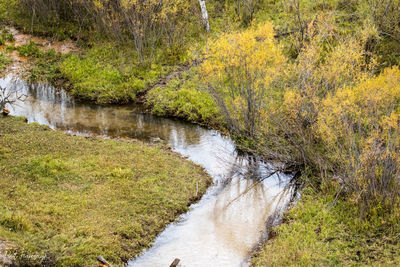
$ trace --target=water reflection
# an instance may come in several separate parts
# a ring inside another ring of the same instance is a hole
[[[192,206],[189,212],[181,216],[178,222],[170,224],[157,238],[153,247],[134,260],[129,262],[129,266],[168,266],[176,258],[181,259],[181,266],[246,266],[248,253],[264,235],[267,221],[277,211],[283,209],[288,202],[292,189],[286,187],[291,177],[276,173],[271,175],[272,166],[251,157],[238,155],[231,140],[222,136],[218,132],[204,129],[198,126],[173,120],[155,117],[141,112],[139,107],[129,106],[99,106],[77,103],[64,92],[45,84],[28,85],[23,81],[9,76],[0,80],[0,86],[13,90],[18,90],[29,96],[26,101],[10,108],[12,115],[25,116],[29,122],[36,122],[69,132],[85,135],[99,135],[107,137],[126,137],[149,141],[155,138],[161,138],[170,144],[174,151],[188,157],[194,162],[203,166],[214,179],[214,185],[210,187],[199,203]]]
[[[13,115],[27,117],[29,122],[36,122],[47,125],[51,127],[84,135],[89,134],[102,135],[110,137],[127,137],[140,139],[148,141],[156,137],[160,138],[164,140],[169,140],[173,135],[177,135],[182,145],[187,144],[195,144],[200,142],[200,137],[203,132],[200,127],[194,127],[189,124],[184,124],[177,121],[159,118],[146,114],[141,113],[139,107],[129,106],[100,106],[78,103],[76,102],[62,90],[58,90],[47,84],[42,84],[27,85],[23,80],[15,79],[10,75],[0,81],[0,86],[6,87],[10,90],[18,91],[29,96],[25,102],[20,102],[10,108]]]

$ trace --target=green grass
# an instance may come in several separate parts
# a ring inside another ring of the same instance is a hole
[[[0,45],[5,45],[7,41],[8,42],[14,42],[14,37],[13,35],[7,28],[3,27],[0,26]]]
[[[43,53],[39,48],[34,42],[30,41],[28,44],[22,45],[16,48],[18,51],[20,56],[27,57],[39,58]]]
[[[355,204],[340,200],[334,206],[330,205],[334,200],[333,194],[316,193],[308,189],[302,193],[302,200],[291,210],[285,215],[283,224],[275,229],[276,236],[269,241],[257,252],[252,260],[252,266],[374,266],[399,266],[400,262],[400,207],[390,215],[380,216],[372,216],[367,220],[360,220],[358,216],[359,213]]]
[[[12,59],[7,55],[1,52],[0,53],[0,75],[3,72],[12,61]]]
[[[72,95],[78,98],[93,101],[97,103],[125,103],[135,99],[136,95],[144,90],[150,85],[158,80],[172,69],[172,67],[159,64],[150,64],[142,65],[138,64],[133,50],[128,48],[115,48],[110,44],[97,46],[88,50],[81,54],[71,54],[62,61],[59,67],[61,74],[70,84]]]
[[[210,94],[201,88],[202,84],[196,72],[195,68],[192,69],[181,74],[181,77],[177,77],[168,82],[165,87],[156,87],[148,92],[147,99],[153,114],[160,116],[171,116],[181,118],[193,122],[203,124],[208,126],[221,127],[223,120],[222,116],[218,108]]]
[[[96,45],[92,48],[87,48],[82,52],[63,55],[53,50],[46,51],[42,51],[34,42],[16,48],[21,56],[29,57],[32,63],[30,70],[30,79],[34,81],[46,79],[55,83],[61,82],[70,91],[71,95],[79,99],[90,101],[100,104],[113,103],[126,103],[135,99],[137,94],[146,90],[150,85],[155,83],[175,68],[173,64],[169,65],[155,64],[138,64],[135,53],[126,47],[115,48],[111,43],[108,44]]]
[[[45,80],[55,83],[60,82],[60,78],[61,76],[60,71],[58,66],[65,56],[60,53],[55,51],[53,48],[45,52],[41,52],[38,58],[31,60],[35,63],[31,65],[29,79],[34,82],[38,81]]]
[[[119,265],[124,261],[139,254],[144,248],[149,247],[157,234],[180,214],[188,209],[188,205],[202,195],[210,182],[210,178],[201,168],[160,146],[150,146],[140,142],[107,140],[70,136],[37,124],[26,124],[23,118],[3,117],[0,121],[0,238],[15,246],[15,252],[20,265],[32,265],[39,264],[73,266],[96,266],[96,256],[101,255],[114,264]],[[199,195],[195,195],[197,182],[199,186]],[[43,262],[38,263],[42,256],[46,257]],[[39,257],[28,257],[36,254]]]

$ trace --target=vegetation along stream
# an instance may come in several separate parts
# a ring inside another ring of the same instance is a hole
[[[165,142],[175,151],[204,167],[213,178],[214,182],[199,202],[191,206],[190,211],[180,217],[178,221],[171,224],[157,237],[152,248],[144,252],[138,257],[128,262],[128,266],[168,266],[176,257],[181,260],[181,266],[247,266],[249,254],[253,249],[267,234],[267,224],[274,223],[295,193],[291,183],[291,176],[276,172],[272,166],[248,155],[242,155],[236,151],[233,141],[213,130],[208,130],[196,125],[170,119],[157,117],[141,112],[140,106],[96,106],[76,102],[63,91],[46,84],[29,84],[22,80],[10,75],[0,81],[0,86],[27,96],[24,102],[19,102],[9,108],[12,115],[27,117],[28,122],[36,122],[77,135],[94,135],[109,138],[132,138],[152,142]]]

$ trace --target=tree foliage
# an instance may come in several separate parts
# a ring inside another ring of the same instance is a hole
[[[209,42],[206,49],[207,60],[202,64],[202,73],[207,83],[207,87],[220,106],[225,116],[232,131],[237,134],[241,133],[250,136],[255,136],[260,125],[261,121],[261,110],[265,103],[265,99],[269,85],[279,74],[284,59],[274,39],[274,31],[271,24],[265,22],[265,24],[237,33],[221,35],[218,39]]]

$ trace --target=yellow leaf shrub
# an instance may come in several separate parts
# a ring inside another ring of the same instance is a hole
[[[398,66],[387,70],[377,77],[366,79],[353,87],[347,86],[330,95],[322,101],[321,110],[318,117],[318,133],[326,148],[331,159],[342,171],[342,181],[352,189],[355,194],[355,198],[359,203],[368,208],[372,204],[393,205],[398,197],[400,177],[400,73]]]
[[[275,41],[273,26],[269,23],[265,23],[257,27],[251,27],[243,32],[222,34],[218,39],[209,42],[206,48],[206,61],[202,64],[201,73],[206,85],[222,109],[232,130],[237,133],[241,132],[251,136],[255,135],[257,126],[259,128],[261,111],[265,106],[265,96],[271,93],[269,88],[270,84],[280,73],[285,60],[280,50]]]
[[[399,131],[400,95],[400,69],[396,67],[394,68],[385,70],[383,74],[375,78],[367,79],[354,87],[345,87],[334,94],[329,95],[323,102],[321,111],[319,115],[318,128],[322,139],[330,146],[335,146],[343,141],[349,135],[349,130],[353,133],[357,133],[360,138],[365,138],[371,135],[375,131],[385,132],[387,134],[391,131]],[[387,142],[387,136],[382,136]]]

